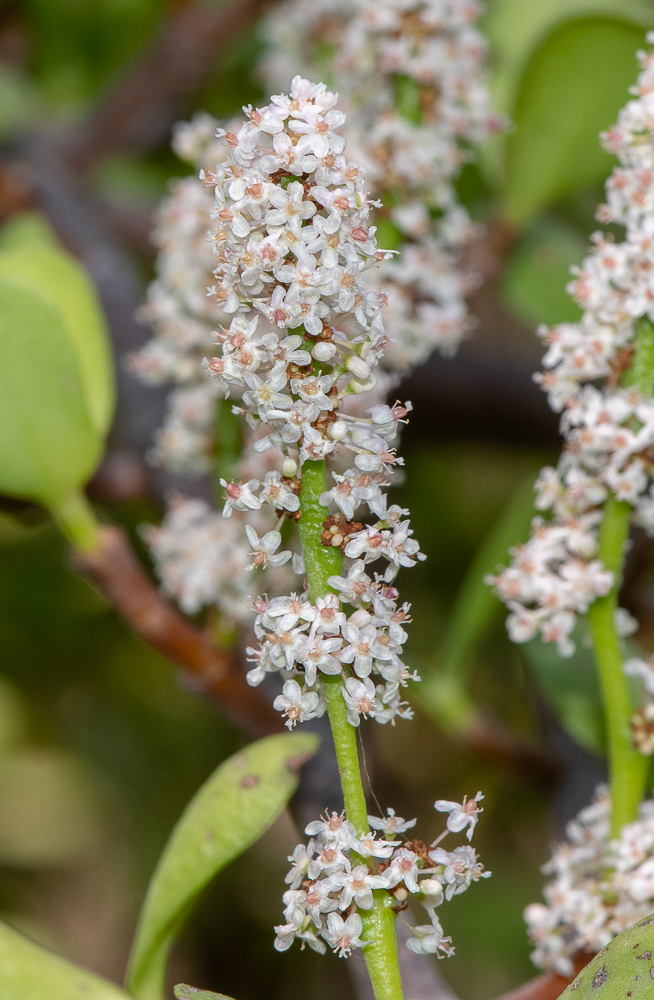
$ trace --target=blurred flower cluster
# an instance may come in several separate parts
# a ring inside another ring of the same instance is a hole
[[[568,288],[585,311],[578,324],[565,323],[539,332],[549,347],[544,359],[545,372],[535,377],[547,392],[552,408],[562,412],[561,427],[566,445],[557,469],[544,468],[537,483],[536,508],[550,512],[550,519],[536,518],[528,544],[514,550],[512,564],[490,580],[511,611],[507,624],[512,640],[524,643],[539,632],[545,642],[556,642],[561,655],[569,656],[575,648],[570,638],[578,614],[585,614],[592,601],[610,591],[614,577],[597,558],[598,529],[603,517],[602,506],[612,490],[618,500],[633,504],[636,522],[654,535],[654,487],[652,483],[652,459],[654,455],[654,399],[636,385],[620,385],[622,374],[632,365],[636,336],[652,337],[646,325],[654,320],[654,276],[652,252],[654,179],[654,54],[639,53],[642,70],[633,92],[637,95],[620,113],[618,124],[602,137],[605,148],[617,154],[620,162],[606,184],[607,203],[599,208],[600,221],[622,224],[626,229],[625,241],[616,245],[611,238],[596,233],[592,252]]]
[[[599,788],[594,803],[583,809],[567,827],[567,842],[558,846],[543,871],[552,877],[543,890],[548,904],[534,903],[525,908],[525,916],[530,936],[536,946],[531,959],[541,968],[555,970],[565,976],[573,973],[572,957],[579,952],[597,953],[616,935],[652,912],[654,905],[654,799],[641,803],[637,820],[624,826],[618,839],[609,839],[610,799],[606,788]]]
[[[302,60],[306,73],[318,73],[337,89],[349,119],[344,131],[350,155],[365,168],[370,189],[382,198],[385,206],[378,219],[391,224],[402,256],[383,265],[370,280],[387,298],[385,324],[391,343],[383,363],[392,370],[404,371],[423,362],[435,348],[450,356],[472,324],[464,298],[479,280],[462,262],[463,250],[479,232],[458,200],[454,184],[463,164],[472,158],[474,149],[504,124],[491,110],[485,70],[486,44],[475,23],[483,8],[473,0],[354,0],[353,4],[338,0],[288,0],[267,17],[264,35],[270,49],[262,69],[266,84],[279,85]]]

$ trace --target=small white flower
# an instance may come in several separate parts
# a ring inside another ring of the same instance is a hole
[[[290,679],[283,684],[282,695],[278,695],[273,702],[274,709],[281,712],[287,719],[286,726],[291,730],[297,722],[304,722],[316,717],[320,714],[320,697],[318,693],[313,691],[302,691],[297,681]]]
[[[281,534],[275,530],[269,531],[260,539],[254,528],[248,524],[244,528],[253,551],[249,553],[252,561],[245,569],[265,568],[269,566],[275,567],[285,564],[291,557],[292,553],[288,550],[275,554],[281,543]]]
[[[395,811],[391,808],[387,808],[387,818],[380,818],[372,816],[367,817],[372,829],[381,831],[387,836],[392,836],[403,833],[415,826],[417,821],[416,819],[405,821],[402,817],[396,816]]]
[[[480,790],[474,798],[469,800],[465,795],[462,804],[446,800],[437,800],[433,807],[440,812],[449,813],[446,825],[451,832],[460,832],[468,828],[467,833],[468,840],[472,839],[474,829],[478,821],[478,814],[484,810],[477,805],[484,797]]]
[[[377,699],[375,687],[367,676],[363,681],[348,676],[345,681],[342,693],[348,708],[347,718],[350,725],[358,727],[361,715],[373,717],[382,709]]]
[[[363,925],[360,916],[356,913],[351,914],[345,921],[337,914],[332,912],[327,917],[327,931],[322,933],[334,951],[338,951],[339,957],[348,957],[353,949],[364,947],[368,942],[361,940]]]

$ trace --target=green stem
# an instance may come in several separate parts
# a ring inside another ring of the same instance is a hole
[[[615,574],[615,583],[608,595],[597,599],[590,607],[588,615],[596,658],[607,724],[609,773],[612,805],[611,820],[611,836],[618,836],[623,826],[635,819],[645,788],[648,759],[633,748],[630,720],[633,710],[627,680],[624,674],[621,648],[615,625],[615,612],[632,507],[626,501],[618,501],[612,493],[605,505],[600,531],[599,557],[607,568]]]
[[[89,552],[97,547],[99,539],[99,525],[91,506],[83,492],[76,492],[60,503],[51,505],[50,512],[64,534],[73,546],[85,552]]]
[[[298,524],[305,562],[310,595],[312,602],[330,592],[329,577],[340,573],[342,561],[339,549],[322,546],[321,538],[326,511],[319,501],[320,496],[327,488],[324,461],[306,461],[302,468],[302,481],[300,497],[302,516]],[[386,890],[375,890],[373,909],[361,913],[363,924],[363,939],[369,942],[363,951],[376,1000],[402,1000],[403,994],[399,967],[395,924],[396,918],[391,908],[392,900]],[[347,816],[360,836],[368,831],[367,809],[361,776],[355,729],[347,720],[347,707],[341,693],[342,678],[326,676],[322,680],[335,748]]]
[[[633,506],[610,495],[605,504],[602,522],[600,526],[598,557],[615,576],[614,584],[608,595],[598,599],[591,605],[588,615],[595,652],[607,723],[609,772],[612,804],[611,835],[618,836],[623,826],[636,818],[639,804],[644,794],[649,761],[633,747],[630,723],[633,710],[628,684],[623,672],[622,650],[615,625],[615,615]],[[644,317],[637,325],[634,359],[622,381],[623,386],[636,388],[645,397],[654,395],[654,325]]]

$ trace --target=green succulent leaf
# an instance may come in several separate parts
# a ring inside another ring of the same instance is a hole
[[[41,245],[18,246],[13,250],[0,255],[0,277],[16,282],[52,303],[60,312],[69,337],[77,355],[86,406],[93,426],[99,434],[107,435],[113,416],[114,404],[114,385],[112,360],[105,320],[94,289],[84,269],[64,250],[47,244],[45,240]]]
[[[60,312],[48,299],[0,275],[0,492],[54,506],[63,500],[88,477],[101,455],[101,442],[93,427],[86,407],[78,360]]]
[[[616,161],[599,146],[598,133],[613,125],[638,72],[634,52],[644,44],[644,28],[624,20],[588,17],[563,24],[552,32],[532,56],[522,78],[513,114],[514,130],[507,139],[503,212],[509,222],[522,226],[543,208],[575,192],[602,182]]]
[[[654,915],[650,915],[618,935],[595,957],[588,964],[560,996],[560,1000],[574,996],[574,1000],[616,1000],[625,996],[633,1000],[644,1000],[651,997],[654,986]]]
[[[103,316],[88,277],[72,257],[54,245],[47,229],[32,218],[14,224],[0,245],[0,492],[40,502],[49,507],[57,507],[89,479],[101,457],[114,409],[113,369]]]
[[[173,831],[151,880],[141,914],[128,972],[128,988],[137,1000],[161,1000],[169,950],[199,894],[217,873],[254,843],[278,816],[297,786],[299,765],[317,749],[318,738],[308,733],[274,735],[258,741],[220,765],[188,805]]]
[[[34,943],[4,923],[0,921],[0,994],[3,1000],[129,1000],[128,995],[114,984],[59,957]]]
[[[174,994],[177,1000],[232,1000],[224,995],[182,984],[179,984],[174,987]]]

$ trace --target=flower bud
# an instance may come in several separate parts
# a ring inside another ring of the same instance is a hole
[[[442,895],[443,891],[443,887],[439,881],[435,879],[428,878],[420,881],[420,885],[421,891],[427,895],[431,896]]]
[[[342,420],[337,420],[329,426],[328,433],[331,438],[336,441],[342,440],[346,435],[348,430],[346,422]]]
[[[330,360],[336,352],[336,348],[334,344],[323,341],[315,344],[311,352],[314,359],[325,362]]]
[[[353,380],[349,383],[347,391],[352,394],[358,394],[369,391],[376,386],[376,378],[371,375],[369,379],[365,382]]]
[[[350,355],[345,362],[346,368],[359,378],[362,379],[367,379],[370,374],[370,366],[362,359],[356,355]]]
[[[285,458],[282,463],[281,470],[284,477],[290,478],[294,478],[297,473],[297,465],[296,461],[290,458]]]

